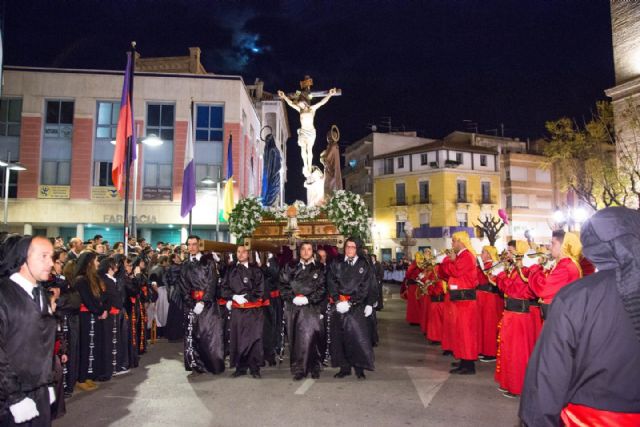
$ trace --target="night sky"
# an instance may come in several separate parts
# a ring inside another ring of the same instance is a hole
[[[136,40],[142,57],[186,55],[188,46],[201,46],[203,63],[208,72],[242,75],[248,85],[260,76],[267,91],[293,91],[306,73],[314,77],[315,89],[342,88],[344,96],[333,99],[316,114],[317,154],[324,148],[324,135],[332,123],[340,127],[345,145],[366,135],[370,124],[382,125],[389,116],[394,129],[415,130],[421,136],[439,138],[455,130],[465,130],[464,120],[476,121],[480,132],[490,133],[504,123],[505,135],[536,139],[544,136],[544,121],[566,116],[578,118],[589,116],[596,100],[605,99],[604,90],[614,85],[609,2],[605,0],[507,1],[371,1],[329,0],[303,1],[105,0],[4,0],[4,64],[32,66],[124,69],[124,53],[131,40]],[[304,197],[298,148],[293,139],[289,143],[287,202]],[[299,124],[297,114],[290,109],[290,126],[293,135]]]

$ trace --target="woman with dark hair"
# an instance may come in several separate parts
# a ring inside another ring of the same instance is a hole
[[[182,297],[180,291],[179,281],[181,268],[181,259],[178,253],[173,253],[169,259],[169,265],[166,270],[165,278],[167,289],[167,294],[169,305],[165,330],[165,335],[169,341],[180,341],[183,339],[184,319],[184,314],[182,302]]]
[[[104,360],[107,352],[104,348],[103,329],[98,322],[103,321],[107,318],[109,309],[105,292],[106,288],[99,278],[97,273],[98,263],[97,254],[92,252],[83,252],[78,260],[74,285],[80,295],[82,303],[80,307],[80,358],[78,380],[80,389],[90,390],[96,387],[94,380],[99,380],[105,375],[104,368]]]
[[[118,267],[115,259],[109,257],[105,257],[101,259],[98,269],[98,275],[105,288],[106,299],[109,306],[109,315],[104,324],[104,342],[107,358],[103,361],[105,362],[104,371],[109,378],[113,375],[118,375],[128,370],[128,347],[126,339],[128,336],[123,340],[122,333],[124,318],[123,299],[117,285],[117,281],[115,277]]]
[[[60,383],[63,388],[65,397],[71,397],[78,375],[79,349],[79,311],[81,303],[81,299],[79,294],[75,288],[70,285],[70,281],[63,273],[65,269],[65,264],[63,261],[63,254],[67,254],[61,249],[55,250],[52,258],[53,262],[53,266],[50,278],[48,284],[47,288],[59,289],[60,295],[56,302],[56,309],[55,313],[58,323],[58,332],[61,339],[61,343],[60,348],[67,349],[59,354],[61,364],[60,368],[62,373],[62,377]]]

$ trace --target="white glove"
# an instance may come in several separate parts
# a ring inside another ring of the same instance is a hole
[[[228,302],[227,300],[226,307],[229,310],[233,309],[232,308],[232,302],[234,301],[230,300]]]
[[[533,266],[534,265],[538,264],[538,258],[536,257],[530,257],[529,254],[532,254],[536,252],[527,252],[522,259],[522,262],[523,266],[528,268]]]
[[[66,280],[65,276],[64,275],[60,275],[59,278],[62,280]]]
[[[436,256],[436,261],[438,264],[442,263],[445,258],[447,257],[446,254],[442,254],[437,257]]]
[[[56,401],[56,397],[54,388],[52,387],[48,387],[49,396],[50,404],[52,404]]]
[[[376,302],[373,304],[373,308],[379,307],[378,306],[378,302]]]
[[[293,304],[299,306],[307,305],[309,302],[307,297],[305,296],[297,296],[293,298]]]
[[[237,304],[242,305],[248,302],[244,295],[233,295],[232,299],[237,303]]]
[[[37,409],[35,402],[30,398],[24,398],[24,399],[15,404],[11,405],[9,408],[12,415],[16,424],[23,423],[32,419],[40,415]]]
[[[193,310],[193,312],[197,315],[201,314],[204,308],[204,303],[202,302],[198,302],[195,306]]]
[[[212,254],[213,259],[217,262],[220,262],[220,258],[218,254],[214,252]]]
[[[499,266],[491,270],[491,274],[495,276],[497,276],[504,271],[504,266],[505,265],[501,264]]]
[[[373,311],[373,307],[370,305],[366,305],[364,309],[364,313],[365,317],[369,317],[372,313]]]
[[[336,304],[336,309],[339,313],[343,314],[348,312],[350,308],[349,302],[347,301],[341,301]]]

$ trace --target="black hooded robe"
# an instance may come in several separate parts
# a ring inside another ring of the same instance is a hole
[[[323,356],[321,342],[323,335],[323,311],[326,294],[324,269],[315,263],[311,263],[303,267],[301,262],[286,265],[282,271],[280,277],[282,297],[286,304],[287,331],[289,340],[291,373],[297,375],[319,374]],[[302,306],[293,305],[292,301],[295,297],[302,295],[308,298],[309,304]]]
[[[377,292],[372,291],[372,285],[374,272],[367,260],[360,255],[353,266],[345,262],[344,257],[340,257],[328,266],[327,281],[327,286],[331,297],[336,304],[347,298],[351,305],[349,311],[343,314],[336,312],[331,324],[332,332],[331,358],[333,367],[338,366],[343,370],[350,370],[352,366],[358,369],[374,370],[374,354],[372,344],[372,337],[369,320],[364,313],[366,305],[373,306],[377,299]]]
[[[216,374],[222,373],[225,369],[224,358],[224,320],[221,315],[218,303],[218,273],[215,261],[211,255],[202,255],[199,261],[184,260],[181,268],[180,285],[186,317],[184,340],[184,362],[186,371],[209,372]],[[193,310],[198,302],[204,303],[204,310],[199,314],[195,314]]]

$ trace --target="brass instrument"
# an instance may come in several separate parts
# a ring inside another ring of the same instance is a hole
[[[422,271],[416,280],[417,287],[416,290],[416,299],[419,299],[425,295],[427,295],[429,286],[433,285],[434,283],[435,282],[431,280],[424,282],[420,279],[424,279],[425,274]]]
[[[537,253],[532,253],[527,255],[527,257],[532,258],[538,258],[538,262],[540,265],[544,265],[548,263],[550,261],[551,257],[550,253],[546,252],[535,252]]]

